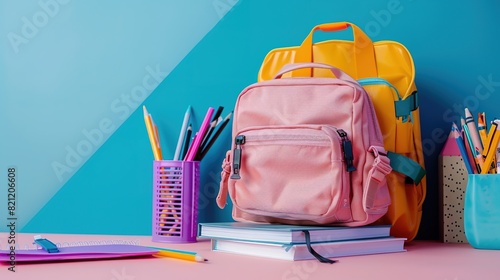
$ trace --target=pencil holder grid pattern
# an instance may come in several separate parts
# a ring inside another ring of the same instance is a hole
[[[196,242],[197,231],[199,181],[199,161],[178,161],[162,160],[153,162],[153,199],[152,240],[155,242],[164,242],[179,243]]]

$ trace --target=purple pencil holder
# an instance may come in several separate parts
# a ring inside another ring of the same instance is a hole
[[[198,208],[199,184],[199,161],[184,161],[162,160],[153,162],[153,207],[152,230],[152,242],[183,243],[196,242],[197,232]]]

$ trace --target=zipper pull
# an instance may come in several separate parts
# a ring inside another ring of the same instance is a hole
[[[344,130],[338,128],[337,132],[341,138],[342,140],[342,147],[345,163],[346,161],[346,171],[349,172],[355,171],[356,169],[353,164],[353,159],[354,159],[351,141],[348,139],[347,134]]]
[[[245,143],[245,137],[244,135],[240,135],[235,137],[235,144],[236,146],[233,152],[233,173],[230,178],[233,179],[241,179],[240,175],[241,163],[241,145]]]

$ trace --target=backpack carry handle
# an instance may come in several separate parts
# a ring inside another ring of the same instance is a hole
[[[318,30],[320,30],[324,32],[334,32],[343,30],[347,29],[350,25],[349,23],[345,22],[337,22],[333,23],[327,23],[318,25],[313,28],[313,31]]]
[[[309,68],[318,68],[329,69],[333,73],[336,78],[355,83],[358,83],[353,78],[340,69],[336,67],[326,64],[309,62],[311,63],[295,63],[287,64],[281,68],[279,72],[274,76],[274,79],[280,79],[285,73],[300,69]]]
[[[315,26],[304,40],[301,46],[297,50],[294,62],[298,63],[309,62],[313,62],[313,44],[312,40],[314,31],[319,30],[326,32],[334,32],[344,30],[351,26],[353,33],[353,41],[352,62],[355,66],[356,72],[356,78],[377,77],[377,71],[374,48],[371,40],[360,28],[353,24],[348,22],[338,22],[336,23],[328,23]],[[292,77],[307,76],[311,77],[312,73],[311,70],[301,70],[303,71],[298,71],[292,74]]]

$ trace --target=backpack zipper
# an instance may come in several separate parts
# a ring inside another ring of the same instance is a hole
[[[348,137],[346,132],[341,129],[336,129],[337,133],[341,140],[341,144],[344,161],[346,164],[346,171],[349,172],[355,171],[356,169],[353,163],[354,157],[352,148],[352,144]],[[242,151],[241,147],[246,141],[246,135],[239,135],[235,137],[235,148],[233,151],[233,173],[230,178],[236,180],[241,179],[240,173],[241,167],[241,161]],[[318,138],[310,137],[305,140],[314,141],[320,140]]]
[[[338,128],[337,132],[341,138],[342,144],[342,148],[344,159],[346,163],[346,170],[347,172],[351,172],[356,170],[355,166],[353,164],[354,157],[353,155],[352,144],[350,140],[348,139],[347,134],[344,130]]]
[[[245,135],[239,135],[235,137],[235,148],[233,152],[233,174],[231,175],[231,179],[241,179],[239,172],[240,172],[241,166],[241,145],[245,143]]]

